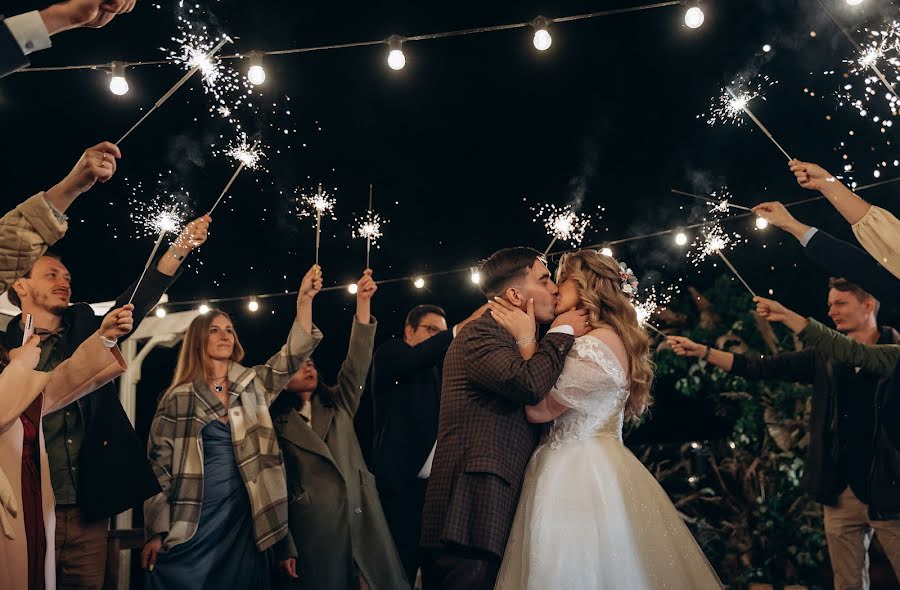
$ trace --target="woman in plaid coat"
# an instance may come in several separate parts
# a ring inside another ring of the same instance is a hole
[[[297,315],[284,347],[264,364],[249,369],[239,364],[244,354],[228,315],[218,310],[197,317],[191,324],[184,339],[173,384],[160,400],[148,440],[148,455],[163,491],[144,503],[145,527],[148,541],[142,554],[146,588],[184,589],[209,588],[269,588],[267,549],[273,548],[284,567],[292,566],[297,554],[288,531],[287,495],[283,460],[268,407],[315,349],[323,334],[312,324],[311,301],[323,285],[319,267],[314,265],[302,280],[297,301]]]

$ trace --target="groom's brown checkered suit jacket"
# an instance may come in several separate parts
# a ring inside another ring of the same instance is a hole
[[[525,469],[537,441],[538,429],[526,421],[523,406],[538,403],[554,384],[562,370],[565,358],[574,341],[572,336],[557,333],[549,334],[542,340],[535,355],[528,361],[523,360],[512,336],[495,322],[489,312],[465,327],[452,343],[445,357],[436,453],[428,485],[424,510],[421,542],[424,547],[437,548],[447,544],[482,550],[502,557],[517,505]]]

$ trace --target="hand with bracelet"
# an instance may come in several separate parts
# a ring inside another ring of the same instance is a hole
[[[533,346],[536,348],[536,335],[537,331],[533,299],[528,300],[526,306],[527,311],[523,311],[500,297],[494,297],[489,303],[491,315],[496,322],[510,333],[516,341],[517,346],[521,349],[527,349]]]
[[[157,266],[157,270],[165,275],[174,276],[179,267],[190,252],[205,243],[208,238],[208,229],[212,221],[210,215],[204,215],[185,225],[181,232],[165,254],[161,257]]]

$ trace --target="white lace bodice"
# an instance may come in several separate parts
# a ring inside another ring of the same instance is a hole
[[[549,394],[558,402],[572,409],[557,417],[546,440],[552,450],[565,441],[598,436],[612,436],[621,441],[625,405],[629,395],[627,376],[614,353],[603,341],[589,335],[577,339],[568,353],[563,370]]]

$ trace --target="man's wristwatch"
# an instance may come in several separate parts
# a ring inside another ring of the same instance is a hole
[[[173,258],[174,258],[179,261],[183,261],[185,257],[186,256],[178,254],[175,250],[171,249],[170,248],[169,253]]]
[[[712,348],[708,345],[707,344],[706,349],[706,350],[701,360],[706,361],[708,361]]]

